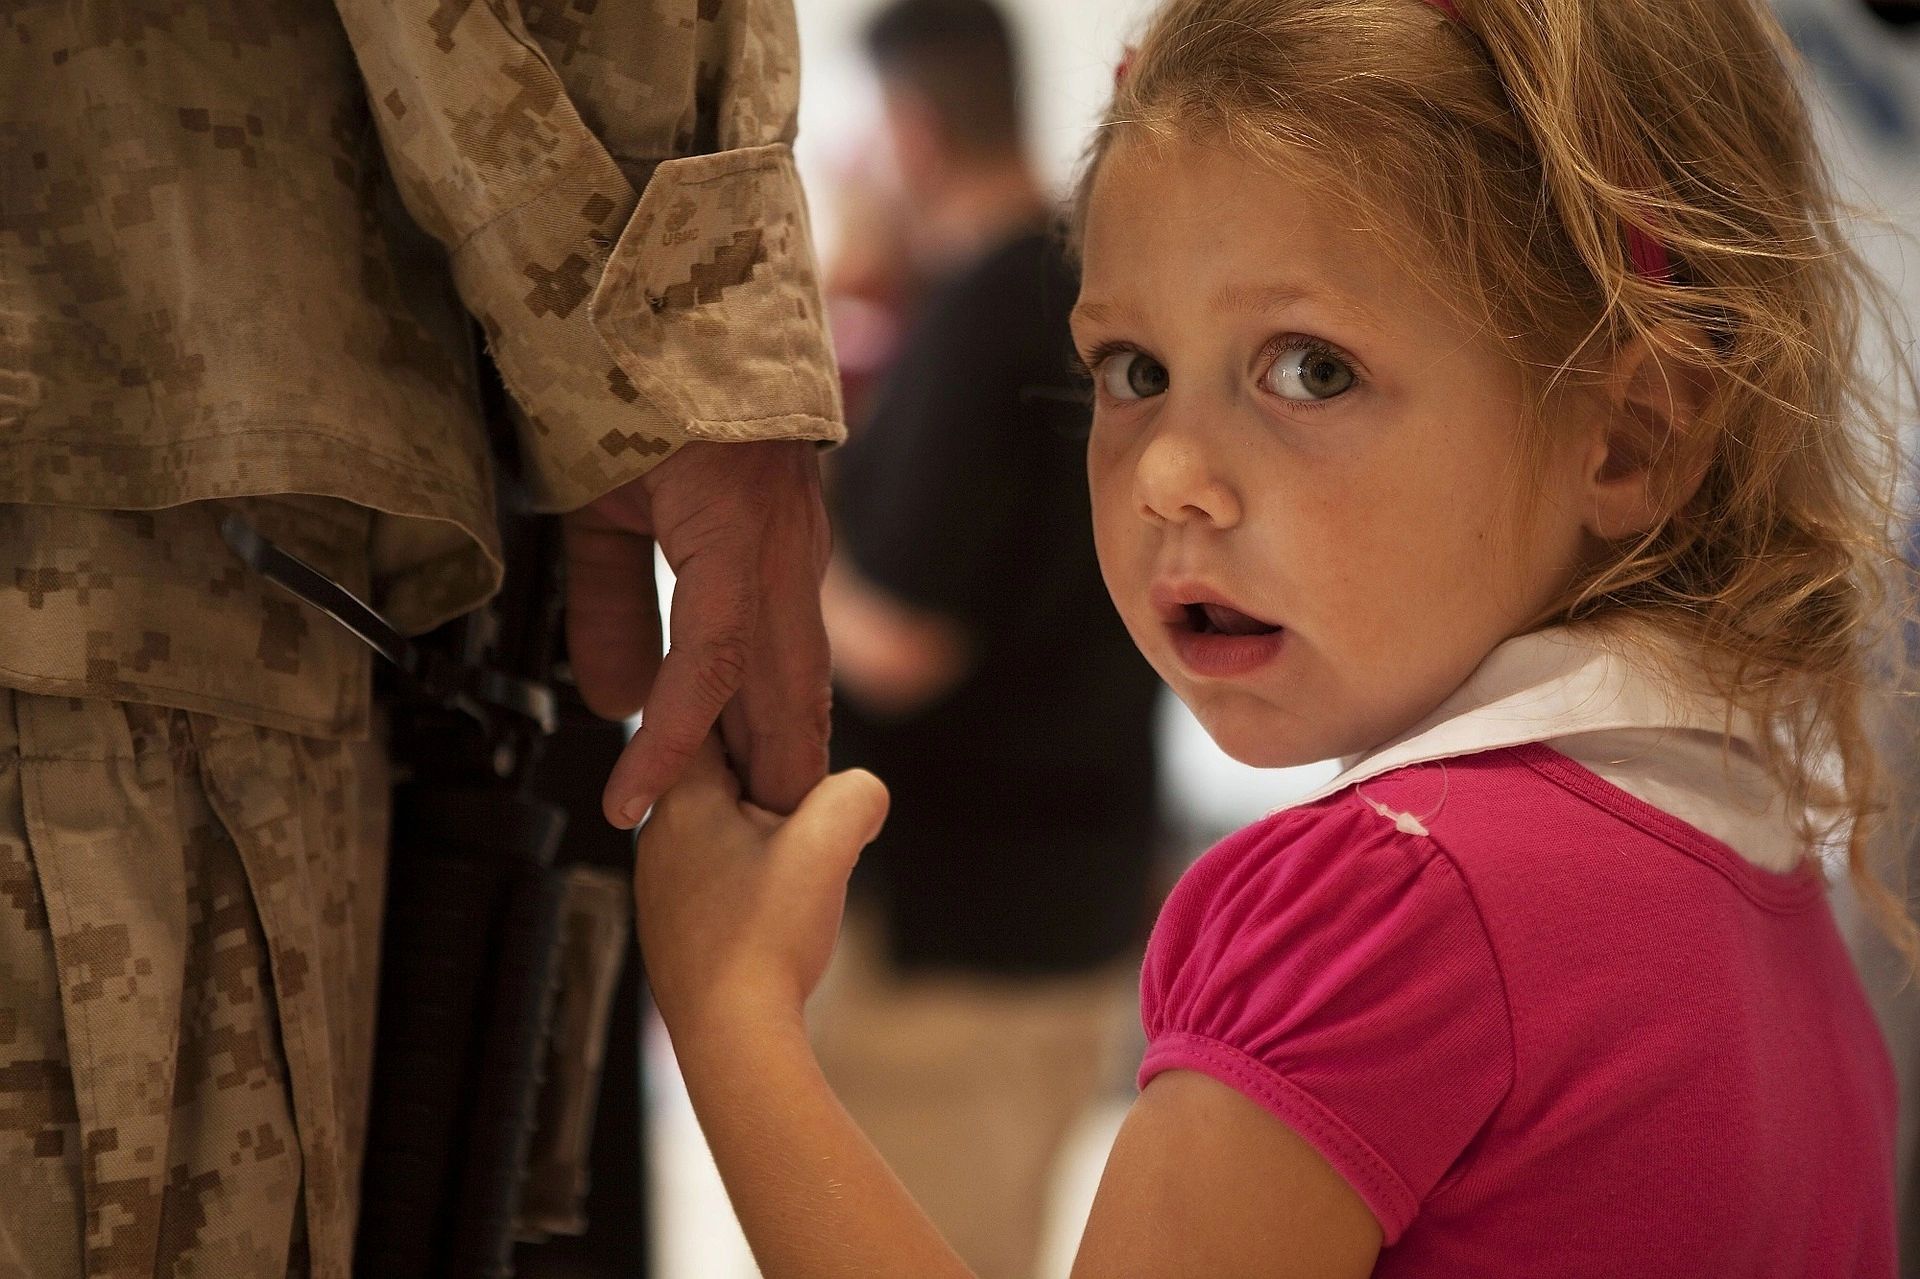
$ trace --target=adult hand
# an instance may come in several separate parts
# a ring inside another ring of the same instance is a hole
[[[603,795],[604,814],[617,826],[633,827],[650,804],[675,782],[717,721],[752,802],[775,813],[789,813],[825,774],[830,707],[829,653],[820,611],[820,585],[831,546],[814,446],[802,440],[743,443],[690,442],[653,470],[565,517],[569,659],[584,699],[602,717],[625,718],[641,710],[643,723],[614,766]],[[669,650],[662,661],[653,554],[655,540],[676,576]]]

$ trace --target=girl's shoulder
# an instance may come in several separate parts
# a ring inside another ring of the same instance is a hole
[[[1143,970],[1143,1010],[1150,1024],[1218,1022],[1217,1011],[1275,1016],[1274,1029],[1286,1029],[1319,998],[1396,1008],[1410,1001],[1503,1015],[1513,990],[1508,969],[1616,986],[1603,997],[1628,997],[1644,974],[1589,964],[1569,973],[1570,955],[1600,949],[1689,959],[1671,945],[1670,932],[1721,939],[1774,926],[1796,927],[1823,910],[1825,880],[1811,860],[1785,874],[1761,870],[1719,841],[1619,789],[1545,745],[1535,743],[1413,765],[1364,780],[1309,803],[1276,812],[1222,840],[1187,871],[1168,898],[1154,929]]]
[[[1138,1078],[1142,1087],[1165,1070],[1199,1071],[1243,1093],[1309,1140],[1369,1203],[1392,1242],[1506,1094],[1514,1077],[1513,1031],[1501,969],[1468,883],[1441,842],[1423,833],[1422,779],[1388,775],[1301,806],[1279,811],[1221,841],[1190,868],[1170,896],[1155,927],[1142,972],[1142,1019],[1149,1046]]]
[[[1824,880],[1812,858],[1787,871],[1765,869],[1711,835],[1596,774],[1544,742],[1531,742],[1406,766],[1357,782],[1316,801],[1277,811],[1220,842],[1193,867],[1189,895],[1223,905],[1257,883],[1270,890],[1307,891],[1311,885],[1336,886],[1349,877],[1459,876],[1468,887],[1475,909],[1499,911],[1511,894],[1546,901],[1566,893],[1641,895],[1665,885],[1683,897],[1704,897],[1697,889],[1681,891],[1704,868],[1714,872],[1721,887],[1766,910],[1791,911],[1814,905],[1824,898]]]
[[[1221,840],[1186,871],[1163,906],[1149,946],[1146,969],[1148,995],[1164,974],[1170,996],[1176,975],[1261,980],[1259,969],[1277,969],[1305,949],[1316,953],[1314,960],[1336,953],[1349,957],[1385,946],[1399,950],[1423,941],[1457,957],[1485,951],[1485,945],[1458,945],[1480,931],[1479,913],[1452,857],[1428,828],[1422,774],[1439,774],[1417,766],[1347,788],[1310,803],[1279,810]]]
[[[1189,868],[1166,903],[1156,934],[1197,930],[1210,932],[1293,913],[1294,904],[1337,903],[1339,910],[1314,915],[1321,927],[1361,926],[1369,909],[1413,895],[1454,910],[1473,911],[1472,903],[1448,882],[1458,875],[1452,856],[1458,841],[1436,836],[1457,826],[1458,813],[1472,805],[1472,792],[1491,788],[1509,796],[1515,791],[1515,752],[1502,750],[1453,761],[1415,764],[1350,785],[1312,801],[1280,809],[1220,840]]]
[[[1370,1204],[1390,1245],[1517,1095],[1523,1110],[1578,1083],[1595,1132],[1631,1129],[1637,1121],[1605,1076],[1618,1054],[1594,1055],[1593,1044],[1633,1044],[1634,1067],[1645,1079],[1689,1079],[1728,1044],[1821,1042],[1874,1043],[1871,1021],[1824,903],[1824,881],[1815,865],[1787,875],[1762,871],[1716,841],[1539,743],[1410,765],[1273,814],[1223,840],[1193,866],[1169,898],[1150,942],[1141,980],[1142,1020],[1149,1041],[1139,1083],[1171,1070],[1200,1071],[1249,1097],[1310,1141]],[[1861,1078],[1885,1074],[1867,1060]]]

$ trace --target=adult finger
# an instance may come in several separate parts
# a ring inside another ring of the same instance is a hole
[[[608,719],[628,719],[640,709],[661,663],[661,636],[652,539],[614,524],[594,512],[582,510],[563,517],[563,534],[566,557],[566,625],[569,663],[584,700],[594,713]]]
[[[625,827],[636,824],[648,806],[676,781],[748,674],[760,601],[753,572],[755,548],[751,540],[725,535],[712,540],[679,565],[671,617],[672,642],[646,700],[639,729],[615,764],[602,800],[609,817]]]
[[[721,720],[730,752],[741,765],[747,792],[756,804],[779,813],[791,812],[826,774],[831,715],[830,654],[821,613],[818,573],[803,555],[792,555],[763,561],[764,589],[749,677]]]

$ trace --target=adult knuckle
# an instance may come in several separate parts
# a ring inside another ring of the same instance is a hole
[[[751,644],[745,635],[731,633],[704,640],[699,648],[695,674],[698,690],[707,701],[717,707],[729,700],[745,680],[751,660]]]
[[[659,733],[658,741],[669,768],[676,777],[704,742],[711,725],[703,723],[679,723],[671,726],[663,726]],[[682,798],[677,805],[677,810],[685,810],[693,801]]]

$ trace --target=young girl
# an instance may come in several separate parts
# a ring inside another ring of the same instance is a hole
[[[1842,245],[1779,33],[1754,0],[1172,0],[1136,52],[1094,150],[1077,209],[1085,273],[1074,333],[1095,390],[1090,476],[1104,577],[1136,642],[1229,754],[1259,766],[1354,756],[1326,792],[1226,839],[1190,870],[1164,909],[1145,960],[1143,1089],[1111,1156],[1075,1273],[1088,1276],[1881,1276],[1894,1274],[1891,1066],[1829,915],[1819,848],[1841,849],[1904,941],[1913,932],[1863,870],[1876,777],[1861,717],[1869,632],[1887,570],[1885,453],[1853,358],[1864,283]],[[848,867],[884,817],[885,791],[863,773],[829,778],[790,820],[744,805],[716,751],[658,809],[639,846],[637,896],[648,968],[701,1120],[748,1236],[769,1277],[966,1274],[836,1104],[809,1055],[801,1009],[830,954]]]

